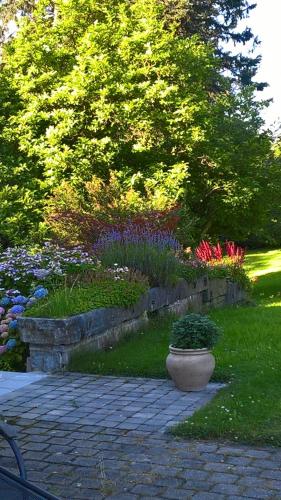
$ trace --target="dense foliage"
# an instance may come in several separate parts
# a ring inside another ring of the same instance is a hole
[[[247,2],[241,0],[233,3],[226,0],[214,2],[208,14],[203,8],[206,2],[191,2],[186,15],[187,25],[191,23],[190,36],[183,31],[181,3],[156,0],[91,0],[57,0],[54,5],[46,0],[34,2],[8,2],[5,17],[10,18],[20,4],[23,9],[18,31],[3,44],[0,80],[0,238],[3,244],[18,242],[27,237],[37,237],[47,230],[44,213],[48,223],[50,210],[48,199],[64,181],[83,203],[76,206],[76,217],[95,215],[100,205],[94,200],[90,213],[86,209],[89,193],[84,187],[93,177],[108,184],[111,170],[122,174],[120,183],[124,194],[123,201],[131,195],[136,197],[140,210],[171,208],[178,201],[194,226],[194,234],[198,239],[201,234],[219,235],[228,238],[243,238],[258,224],[266,209],[268,180],[272,169],[265,161],[270,148],[270,136],[261,130],[260,108],[264,105],[255,101],[253,85],[242,85],[243,64],[236,85],[222,70],[225,64],[217,49],[220,40],[234,36],[235,23],[247,12]],[[161,180],[165,179],[165,200],[159,201]],[[242,42],[252,36],[248,32],[240,37]],[[222,16],[220,25],[216,21],[217,13]],[[122,202],[118,208],[122,212],[126,207]]]
[[[171,346],[180,349],[193,349],[212,348],[218,341],[220,334],[220,330],[214,322],[207,317],[199,314],[188,314],[173,323],[170,340]]]

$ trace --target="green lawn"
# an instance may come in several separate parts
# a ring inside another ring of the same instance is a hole
[[[267,443],[281,446],[281,309],[281,251],[251,253],[247,258],[246,266],[250,274],[258,276],[258,280],[255,285],[253,295],[256,306],[235,307],[212,311],[209,316],[224,328],[224,334],[219,344],[214,351],[217,362],[213,380],[229,382],[228,386],[215,397],[212,402],[174,430],[175,435],[202,438],[213,438],[230,439],[238,442]],[[159,377],[166,377],[165,360],[168,350],[168,338],[172,318],[157,318],[148,329],[137,336],[124,341],[114,349],[105,352],[93,353],[89,352],[77,354],[71,364],[71,369],[91,373]]]
[[[224,328],[225,333],[222,340],[215,350],[217,365],[215,378],[221,380],[230,380],[230,384],[224,389],[204,408],[198,411],[191,419],[176,427],[174,434],[182,436],[200,438],[218,438],[251,443],[265,443],[281,446],[281,392],[280,388],[281,360],[281,251],[276,251],[250,254],[247,259],[247,267],[252,276],[258,276],[258,280],[254,288],[253,296],[258,304],[254,307],[247,307],[231,308],[213,311],[210,316]]]

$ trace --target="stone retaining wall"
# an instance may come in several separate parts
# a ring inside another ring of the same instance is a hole
[[[71,355],[75,350],[85,346],[93,350],[99,350],[117,343],[126,333],[136,330],[144,325],[148,320],[148,313],[162,313],[168,310],[180,315],[188,311],[203,312],[212,307],[220,307],[241,302],[246,298],[244,292],[237,284],[224,279],[217,279],[209,280],[208,277],[204,277],[191,284],[182,279],[175,287],[152,288],[133,306],[129,308],[101,308],[64,319],[57,319],[22,317],[18,322],[20,335],[22,341],[29,344],[30,356],[28,360],[28,371],[39,371],[52,372],[63,369],[68,363]]]

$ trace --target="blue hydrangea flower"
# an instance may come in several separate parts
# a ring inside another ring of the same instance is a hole
[[[0,301],[0,305],[4,307],[8,307],[6,306],[10,305],[11,301],[10,298],[6,297],[3,297]]]
[[[15,305],[8,311],[14,314],[20,314],[24,312],[25,308],[21,305]]]
[[[47,296],[48,294],[48,290],[45,288],[39,288],[41,289],[37,289],[34,293],[35,294],[33,294],[36,299],[41,299]]]
[[[12,320],[9,324],[9,329],[16,329],[17,327],[17,320]]]
[[[10,350],[14,348],[15,346],[16,348],[16,340],[14,339],[9,339],[7,343],[5,345],[8,351],[9,350]]]
[[[28,300],[25,296],[21,295],[17,295],[19,296],[13,298],[12,301],[13,304],[19,304],[21,305],[26,304],[26,303]]]

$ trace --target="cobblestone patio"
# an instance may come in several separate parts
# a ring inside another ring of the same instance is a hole
[[[126,500],[157,498],[170,499],[237,499],[241,498],[281,499],[281,450],[268,448],[260,449],[219,444],[176,440],[163,431],[175,423],[182,420],[208,401],[221,386],[212,383],[204,392],[183,394],[175,389],[170,381],[88,376],[77,374],[67,374],[63,376],[48,377],[0,399],[0,415],[10,423],[17,425],[20,431],[18,442],[23,452],[30,480],[62,498],[70,500],[108,498]],[[1,441],[0,454],[0,464],[10,468],[15,466],[10,450]]]

